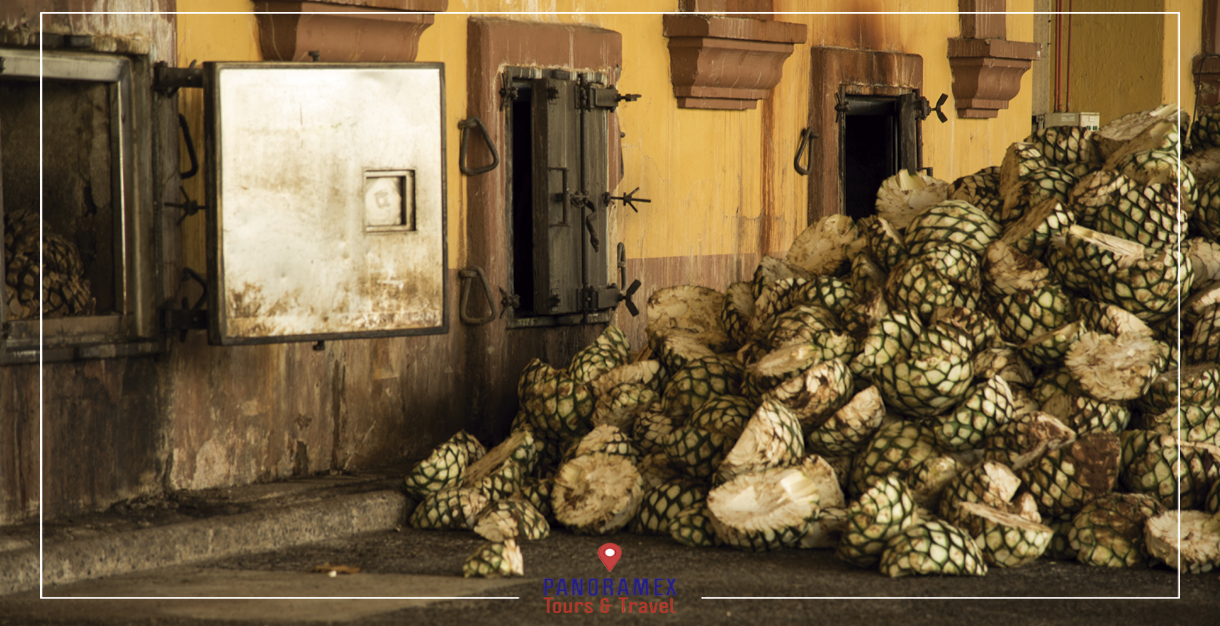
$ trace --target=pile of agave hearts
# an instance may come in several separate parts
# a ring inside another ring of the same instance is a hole
[[[1093,566],[1176,566],[1199,573],[1220,563],[1220,271],[1220,116],[1204,110],[1194,127],[1175,106],[1121,117],[1097,131],[1052,127],[1010,147],[1002,164],[948,183],[904,172],[887,180],[878,193],[877,215],[856,221],[837,215],[819,220],[798,236],[784,258],[764,257],[751,281],[730,284],[724,292],[694,285],[658,289],[648,299],[647,345],[635,353],[621,331],[611,326],[562,368],[533,360],[519,378],[520,409],[509,437],[490,451],[463,432],[454,436],[406,476],[407,490],[420,500],[409,521],[417,528],[472,529],[490,541],[466,562],[466,575],[497,576],[523,572],[518,540],[541,539],[555,522],[578,534],[629,532],[668,535],[687,546],[728,546],[745,549],[833,549],[840,559],[889,574],[984,574],[989,567],[1020,567],[1040,558],[1073,559]]]

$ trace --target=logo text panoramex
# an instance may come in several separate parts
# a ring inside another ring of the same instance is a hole
[[[543,580],[543,594],[548,613],[608,613],[615,610],[622,613],[675,613],[676,578],[579,578],[561,579],[547,578]],[[598,555],[608,572],[612,571],[622,554],[621,547],[608,543],[599,548]]]

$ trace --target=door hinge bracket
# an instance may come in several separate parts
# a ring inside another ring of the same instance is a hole
[[[208,312],[204,307],[208,297],[208,287],[206,278],[190,268],[183,267],[182,282],[193,281],[200,285],[202,293],[192,306],[186,298],[182,298],[180,308],[168,303],[161,308],[163,332],[168,333],[178,332],[180,342],[185,342],[188,330],[196,330],[207,329],[209,324],[208,317]]]
[[[196,67],[196,61],[192,60],[189,66],[185,68],[169,67],[168,63],[163,61],[155,63],[153,82],[155,91],[166,96],[174,96],[181,87],[194,88],[203,88],[203,69]]]
[[[638,94],[620,94],[615,87],[600,87],[589,85],[580,90],[578,106],[583,110],[603,109],[616,110],[619,102],[633,102],[642,96]]]

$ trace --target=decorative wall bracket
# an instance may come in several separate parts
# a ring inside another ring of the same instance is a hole
[[[977,39],[951,38],[949,42],[948,55],[953,78],[952,87],[958,118],[993,118],[998,116],[999,110],[1008,108],[1008,103],[1019,92],[1022,76],[1041,55],[1041,45],[1036,43],[1006,41],[1002,39]]]
[[[771,91],[781,78],[783,63],[791,54],[795,45],[806,40],[806,25],[748,18],[692,14],[688,15],[666,15],[663,19],[664,35],[668,38],[671,66],[671,78],[679,108],[742,110],[756,108],[758,100],[768,98]]]
[[[996,118],[999,110],[1008,108],[1008,103],[1019,92],[1021,77],[1041,55],[1041,44],[1006,40],[1006,0],[959,0],[959,21],[961,38],[949,38],[948,54],[953,80],[952,87],[958,118]]]
[[[265,61],[303,61],[311,59],[311,53],[318,52],[318,60],[330,62],[392,61],[407,62],[416,60],[420,35],[434,22],[433,12],[444,12],[449,0],[256,0],[255,7],[259,29],[260,48]],[[402,12],[393,14],[386,11]]]

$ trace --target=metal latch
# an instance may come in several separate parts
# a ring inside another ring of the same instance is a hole
[[[621,196],[614,196],[607,192],[603,193],[603,202],[608,205],[615,200],[624,202],[628,206],[635,212],[638,213],[638,209],[634,202],[651,203],[650,199],[634,197],[634,194],[639,191],[639,186],[631,191]]]
[[[641,287],[641,283],[637,278],[628,287],[627,291],[622,296],[619,300],[625,303],[630,313],[633,317],[638,316],[639,310],[632,300],[633,295]],[[626,251],[624,243],[619,242],[617,246],[617,268],[619,272],[620,280],[619,284],[626,284]]]
[[[481,325],[494,321],[497,317],[496,306],[488,280],[482,268],[478,266],[473,266],[468,269],[459,270],[459,276],[461,280],[461,292],[459,308],[459,317],[462,322],[469,325]],[[471,284],[471,282],[476,278],[481,281],[483,290],[490,312],[487,316],[477,318],[467,314]]]
[[[179,332],[180,342],[185,342],[188,330],[208,329],[208,318],[207,311],[203,308],[208,296],[207,280],[197,272],[189,268],[184,267],[182,281],[192,280],[200,285],[202,293],[193,305],[189,305],[186,298],[181,299],[181,308],[174,308],[170,304],[162,308],[162,325],[165,333]]]
[[[195,67],[197,61],[193,60],[187,68],[169,67],[165,61],[157,62],[154,66],[154,90],[166,96],[172,96],[176,94],[179,88],[185,87],[190,88],[203,88],[203,69]]]
[[[182,214],[176,222],[176,224],[181,224],[188,217],[196,214],[206,209],[206,206],[198,203],[189,196],[184,188],[180,186],[180,192],[185,201],[181,202],[165,202],[164,205],[170,207],[182,209]]]
[[[570,194],[571,203],[579,207],[587,208],[590,212],[583,220],[590,239],[591,245],[594,251],[598,251],[600,246],[600,241],[597,236],[595,228],[592,222],[596,215],[597,205],[587,194],[581,193],[576,194]]]
[[[636,317],[640,311],[633,301],[633,296],[641,286],[640,280],[634,280],[624,293],[618,284],[611,284],[605,287],[598,287],[588,286],[584,287],[581,294],[583,310],[587,312],[596,312],[616,308],[619,303],[625,303],[631,315]],[[620,284],[626,283],[626,258],[625,245],[620,242],[617,246],[617,267],[620,277]]]
[[[936,107],[931,107],[928,99],[924,97],[920,97],[918,101],[918,107],[917,115],[921,121],[926,120],[929,115],[934,111],[942,124],[947,122],[947,117],[942,111],[942,107],[946,102],[948,97],[947,94],[942,93],[937,102]]]
[[[615,87],[596,87],[588,86],[580,92],[580,108],[586,110],[597,108],[616,110],[619,102],[625,101],[632,102],[640,98],[641,94],[620,94]]]

